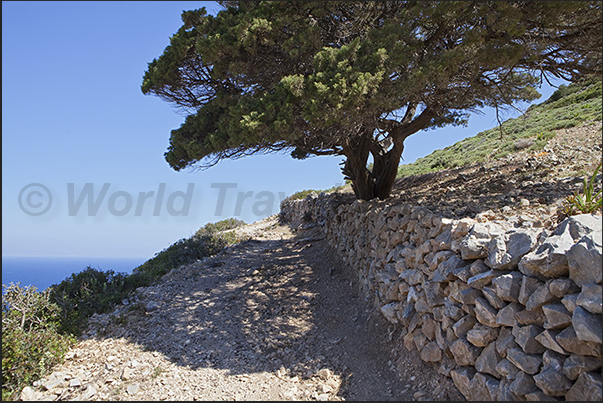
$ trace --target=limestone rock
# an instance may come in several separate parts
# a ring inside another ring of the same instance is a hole
[[[467,400],[471,400],[471,394],[470,383],[477,371],[472,367],[466,366],[462,366],[464,367],[454,369],[450,371],[450,375],[456,387]]]
[[[565,307],[562,303],[556,303],[554,304],[543,305],[542,308],[545,317],[544,328],[547,329],[562,329],[572,324],[572,315]]]
[[[541,327],[534,325],[529,325],[527,326],[516,326],[512,329],[512,333],[517,343],[522,349],[526,354],[542,354],[547,349],[536,340],[536,336],[542,333],[543,329]]]
[[[603,329],[602,314],[592,314],[580,306],[577,306],[574,311],[572,317],[572,322],[578,339],[583,341],[599,343],[600,344],[603,342],[602,337]]]
[[[602,308],[603,288],[601,285],[591,284],[586,284],[582,286],[582,290],[578,295],[576,302],[577,305],[585,309],[593,314],[602,314]]]
[[[513,348],[508,350],[506,358],[516,366],[522,371],[528,374],[533,375],[539,372],[540,368],[542,364],[542,360],[541,356],[537,355],[528,354],[524,353],[521,349]]]
[[[585,236],[568,250],[567,254],[567,258],[569,270],[569,278],[575,282],[579,286],[592,283],[595,284],[601,284],[602,280],[602,272],[601,268],[603,263],[602,256],[602,232],[600,228],[599,231],[593,233]]]
[[[564,361],[563,367],[563,371],[566,377],[572,380],[576,380],[581,373],[592,371],[599,370],[601,369],[602,363],[600,359],[593,357],[587,357],[579,355],[573,354]]]
[[[534,376],[534,380],[537,386],[548,396],[564,396],[573,384],[563,373],[561,369],[554,368],[553,366],[547,366],[540,373]]]
[[[482,349],[474,346],[469,343],[466,339],[459,338],[451,344],[450,349],[454,357],[456,363],[461,366],[475,365],[477,359],[481,353]]]
[[[571,353],[588,356],[601,357],[602,355],[602,347],[601,343],[580,340],[577,336],[577,334],[573,326],[569,326],[558,334],[555,339],[563,349]]]
[[[591,372],[585,372],[580,375],[574,384],[566,394],[564,398],[568,401],[600,401],[603,399],[602,386],[602,375]]]
[[[510,273],[501,275],[493,279],[492,283],[495,288],[498,297],[505,301],[512,302],[518,302],[519,293],[521,285],[521,281],[523,280],[523,274],[516,272],[512,272]]]

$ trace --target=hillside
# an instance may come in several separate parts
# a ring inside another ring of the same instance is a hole
[[[398,177],[403,177],[456,168],[477,163],[493,161],[522,150],[529,152],[537,152],[542,151],[548,141],[556,136],[558,130],[569,129],[593,122],[601,122],[602,104],[601,99],[602,89],[600,80],[587,80],[581,83],[577,83],[566,86],[562,85],[549,99],[539,104],[531,105],[523,115],[517,118],[506,120],[502,125],[502,133],[500,127],[496,127],[460,141],[451,146],[438,150],[410,164],[401,165],[398,172]]]
[[[152,286],[139,288],[110,314],[93,315],[88,330],[53,373],[22,391],[23,400],[47,399],[66,400],[439,400],[460,401],[464,399],[450,379],[439,375],[437,367],[426,363],[414,352],[402,351],[395,330],[371,305],[372,299],[362,293],[357,276],[315,228],[290,228],[273,216],[249,225],[235,225],[234,232],[239,242],[214,255],[172,269]],[[553,228],[563,217],[562,209],[565,198],[582,189],[582,177],[590,174],[601,161],[602,142],[601,121],[601,82],[563,88],[542,104],[532,107],[524,117],[505,122],[502,139],[497,128],[483,132],[402,168],[388,205],[407,204],[423,206],[449,217],[493,217],[516,215],[518,220],[539,227]],[[153,260],[162,269],[181,250],[175,246]],[[354,200],[349,187],[330,190],[340,193],[341,204]],[[593,186],[601,188],[600,173]]]

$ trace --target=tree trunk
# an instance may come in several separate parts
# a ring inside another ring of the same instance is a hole
[[[403,149],[403,142],[399,144],[394,144],[393,148],[382,156],[374,155],[375,162],[373,168],[373,175],[375,180],[374,191],[374,197],[378,197],[380,199],[385,199],[390,196],[394,184],[397,176],[399,163],[400,161]],[[378,166],[376,161],[380,161]]]

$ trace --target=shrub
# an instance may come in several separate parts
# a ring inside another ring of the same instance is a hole
[[[592,213],[598,210],[601,210],[603,204],[602,193],[602,189],[595,193],[594,188],[594,182],[598,172],[603,163],[599,163],[588,181],[586,177],[583,180],[583,184],[582,195],[575,191],[573,195],[567,197],[564,201],[563,206],[563,213],[568,216],[579,214]]]
[[[87,319],[95,313],[104,313],[108,312],[138,286],[148,285],[137,276],[130,276],[124,273],[116,273],[112,270],[102,271],[89,266],[81,272],[73,274],[57,285],[49,286],[51,299],[60,309],[60,328],[62,332],[80,335],[87,325]]]
[[[229,219],[222,220],[215,223],[207,223],[196,232],[195,236],[211,235],[216,234],[223,231],[230,230],[237,228],[241,226],[246,225],[244,221],[233,218],[227,218]]]
[[[38,292],[35,286],[23,287],[11,283],[8,287],[3,284],[2,307],[2,400],[16,400],[21,389],[46,375],[54,365],[61,363],[69,347],[75,343],[75,338],[71,335],[64,335],[59,332],[59,323],[58,319],[59,307],[50,300],[50,291]]]

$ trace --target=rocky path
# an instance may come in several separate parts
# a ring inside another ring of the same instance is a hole
[[[464,400],[449,379],[437,373],[437,367],[426,364],[413,352],[408,352],[388,324],[360,294],[353,274],[319,234],[311,231],[295,234],[273,216],[240,229],[238,235],[247,240],[209,259],[170,271],[156,286],[140,289],[138,295],[109,315],[95,316],[87,334],[68,354],[66,362],[32,388],[26,388],[21,395],[24,400],[400,400]]]

